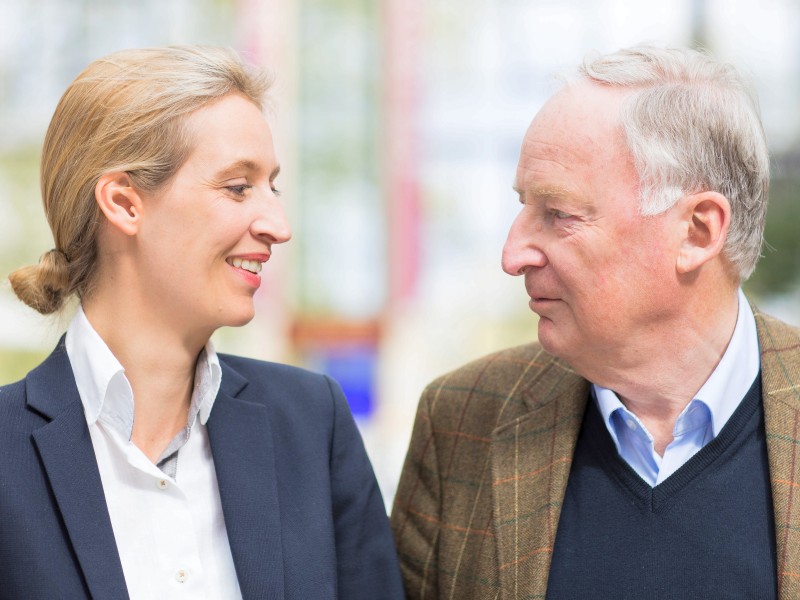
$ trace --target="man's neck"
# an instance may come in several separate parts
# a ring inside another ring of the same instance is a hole
[[[654,439],[655,450],[661,455],[673,439],[674,426],[679,416],[717,367],[728,346],[736,326],[738,311],[738,300],[735,291],[723,300],[716,298],[713,304],[687,311],[684,317],[674,322],[661,324],[656,335],[647,340],[643,335],[635,336],[634,352],[627,352],[627,360],[608,360],[608,365],[623,364],[623,368],[605,367],[585,375],[591,381],[616,392],[623,404],[640,419]]]

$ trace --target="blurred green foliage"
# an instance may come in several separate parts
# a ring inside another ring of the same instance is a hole
[[[32,369],[44,360],[48,353],[46,352],[36,352],[4,349],[0,348],[0,385],[4,385],[21,379]]]
[[[10,151],[0,152],[0,282],[0,293],[14,298],[6,279],[12,271],[24,265],[34,263],[38,257],[52,246],[52,240],[44,214],[38,183],[38,167],[39,159],[38,148],[27,146]],[[18,380],[45,358],[47,351],[34,351],[0,346],[0,385]],[[7,325],[0,321],[0,327]]]
[[[765,228],[765,244],[762,252],[763,256],[750,280],[746,284],[746,290],[757,296],[779,295],[795,290],[800,284],[800,172],[794,177],[786,177],[774,178],[770,185],[770,201]]]
[[[26,264],[34,263],[38,257],[53,246],[52,237],[44,214],[39,185],[39,148],[28,146],[5,152],[0,154],[0,211],[2,221],[0,225],[0,278],[4,281],[10,272]]]

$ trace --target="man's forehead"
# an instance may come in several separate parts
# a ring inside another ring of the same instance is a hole
[[[524,171],[544,168],[549,171],[577,167],[608,168],[608,161],[617,159],[627,162],[629,158],[629,151],[620,118],[622,104],[631,92],[585,82],[567,84],[547,101],[531,122],[523,140],[517,177],[517,185],[531,176]]]
[[[569,123],[573,124],[600,125],[607,129],[617,129],[620,125],[621,110],[624,103],[637,90],[600,84],[581,79],[567,83],[553,94],[542,106],[535,116],[528,130],[529,134],[539,124],[543,121],[560,121],[564,124]]]
[[[526,159],[532,159],[550,161],[561,163],[584,163],[593,157],[598,143],[587,132],[575,131],[566,132],[562,135],[554,135],[548,130],[530,129],[523,141],[520,158],[521,164]]]

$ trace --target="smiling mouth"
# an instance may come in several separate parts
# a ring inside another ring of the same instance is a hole
[[[259,261],[246,259],[236,258],[229,258],[225,260],[232,266],[236,268],[240,268],[249,272],[256,274],[260,273],[262,269],[262,263]]]

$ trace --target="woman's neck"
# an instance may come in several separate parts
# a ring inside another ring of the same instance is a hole
[[[134,424],[131,440],[155,463],[170,441],[186,426],[193,388],[197,358],[207,340],[185,335],[159,320],[156,313],[145,314],[144,310],[101,302],[96,296],[82,305],[88,320],[123,367],[133,392],[134,402]],[[103,310],[112,305],[114,310]]]

